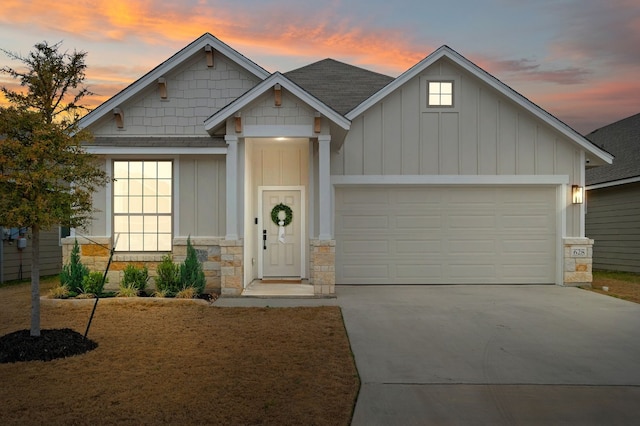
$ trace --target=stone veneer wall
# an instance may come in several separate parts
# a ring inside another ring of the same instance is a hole
[[[63,248],[63,264],[68,263],[76,238],[80,247],[81,262],[92,271],[105,271],[108,262],[111,248],[111,237],[93,237],[89,239],[82,237],[67,237],[62,240]],[[129,264],[139,267],[147,266],[151,279],[148,285],[148,289],[154,289],[156,272],[157,267],[165,253],[115,253],[107,275],[108,282],[104,288],[110,290],[117,290],[125,268]],[[192,238],[191,242],[197,252],[198,258],[202,263],[205,276],[207,282],[205,292],[219,292],[221,288],[221,245],[222,239],[200,238]],[[182,263],[186,257],[187,238],[175,238],[172,255],[174,263]]]
[[[239,240],[220,240],[221,260],[221,266],[220,270],[221,274],[221,296],[240,296],[243,290],[243,241]]]
[[[310,242],[310,276],[309,281],[314,287],[314,295],[335,295],[335,240],[322,240],[312,239]]]
[[[592,261],[594,240],[587,238],[565,238],[563,242],[564,248],[564,261],[563,284],[569,286],[576,286],[580,285],[591,286],[593,278],[592,271]]]

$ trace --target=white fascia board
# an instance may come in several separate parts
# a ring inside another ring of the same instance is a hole
[[[86,115],[79,122],[80,128],[85,128],[89,126],[117,107],[123,104],[142,90],[152,84],[156,84],[158,78],[162,77],[181,64],[206,46],[209,45],[219,52],[259,78],[263,80],[269,76],[269,72],[262,68],[239,53],[210,34],[208,32],[150,71],[145,75]]]
[[[331,182],[333,186],[354,185],[560,185],[569,183],[569,175],[342,175],[335,175],[331,177]]]
[[[228,152],[226,147],[143,147],[103,146],[85,146],[86,153],[97,155],[224,155]]]
[[[617,186],[634,183],[640,182],[640,175],[635,177],[607,182],[598,184],[590,185],[585,187],[586,191],[604,188]]]
[[[535,104],[465,58],[447,46],[441,47],[374,94],[351,111],[346,114],[347,119],[352,120],[377,103],[401,86],[418,75],[434,63],[443,57],[447,58],[499,92],[576,143],[586,151],[608,164],[612,164],[614,157],[591,143],[581,135]]]
[[[243,95],[204,121],[206,131],[211,131],[248,105],[269,90],[276,84],[279,84],[313,109],[319,112],[333,122],[345,130],[350,130],[350,121],[304,90],[280,73],[276,72],[268,78],[252,88]]]

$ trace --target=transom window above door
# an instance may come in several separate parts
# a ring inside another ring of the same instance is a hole
[[[172,251],[172,161],[162,160],[127,161],[115,160],[113,164],[113,224],[114,242],[117,237],[116,251],[147,252]]]

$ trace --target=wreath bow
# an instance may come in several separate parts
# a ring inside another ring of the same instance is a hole
[[[282,203],[280,203],[272,208],[271,215],[272,221],[279,227],[278,232],[278,239],[281,243],[285,243],[285,227],[291,223],[293,217],[292,209],[288,206]],[[283,219],[280,218],[280,212],[285,212],[285,218]]]

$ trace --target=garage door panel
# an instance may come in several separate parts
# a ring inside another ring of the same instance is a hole
[[[555,187],[381,187],[336,188],[336,282],[344,284],[434,284],[548,283],[555,282],[555,264],[557,239],[555,230],[556,200]]]
[[[466,215],[454,214],[449,216],[447,221],[449,229],[454,230],[478,230],[482,229],[487,230],[495,230],[496,226],[496,216],[487,214],[483,215],[464,214]]]
[[[349,240],[343,244],[343,250],[342,250],[345,255],[352,255],[373,254],[377,253],[387,255],[389,254],[389,240]]]
[[[377,229],[386,228],[389,226],[389,219],[388,215],[375,215],[346,216],[344,218],[343,225],[344,229],[355,230]]]
[[[518,215],[506,214],[500,216],[503,228],[508,230],[511,229],[522,229],[523,222],[527,224],[527,229],[532,233],[539,231],[549,232],[553,233],[554,229],[552,228],[553,222],[547,213],[543,214],[522,214]]]
[[[391,278],[388,265],[352,264],[346,264],[344,267],[345,280],[353,279],[358,280],[358,283],[363,284],[371,284],[384,283],[388,282]]]
[[[535,240],[531,238],[524,238],[520,239],[505,239],[500,242],[504,253],[508,254],[511,253],[520,255],[521,254],[527,254],[532,256],[537,255],[546,257],[550,256],[544,251],[548,249],[548,239],[541,239]]]
[[[395,248],[394,252],[398,254],[407,255],[415,254],[416,256],[425,257],[425,255],[434,254],[439,254],[442,250],[442,240],[426,239],[422,240],[418,239],[413,239],[399,239],[395,241]]]
[[[421,216],[413,215],[409,216],[400,214],[395,217],[395,221],[396,229],[401,230],[413,230],[438,229],[442,227],[442,219],[440,214],[430,213],[432,212],[427,212]]]
[[[469,255],[477,255],[478,253],[482,253],[486,255],[496,255],[496,241],[493,239],[461,239],[459,240],[450,240],[447,246],[448,248],[447,253],[452,256]]]

